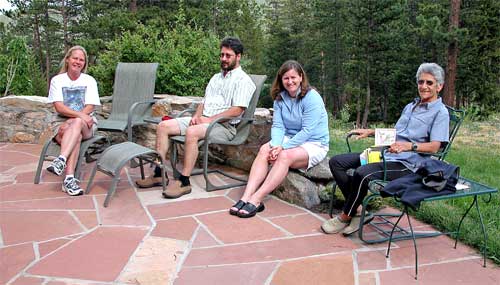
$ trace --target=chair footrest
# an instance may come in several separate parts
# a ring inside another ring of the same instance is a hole
[[[124,164],[134,158],[144,156],[157,155],[156,151],[132,142],[124,142],[119,144],[111,146],[104,152],[100,158],[97,163],[98,168],[114,175],[118,175],[120,171]]]
[[[164,163],[159,155],[156,151],[132,142],[124,142],[110,147],[104,151],[102,155],[97,162],[90,177],[86,192],[89,193],[91,188],[92,183],[97,170],[101,171],[105,174],[113,177],[113,180],[107,194],[104,204],[106,208],[111,197],[115,191],[120,175],[121,170],[126,163],[135,158],[137,158],[151,162],[156,158],[160,159],[161,163]],[[168,180],[168,178],[162,181],[163,190],[165,190],[165,186]],[[140,164],[141,170],[141,174],[143,174],[142,164]]]

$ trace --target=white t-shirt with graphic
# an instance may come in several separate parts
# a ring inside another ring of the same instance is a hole
[[[101,105],[96,82],[92,76],[82,73],[80,74],[79,78],[75,80],[71,80],[66,72],[53,77],[51,81],[48,99],[48,103],[59,102],[63,102],[64,105],[75,111],[82,111],[85,105]]]

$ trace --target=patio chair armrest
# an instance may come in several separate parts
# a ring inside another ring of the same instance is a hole
[[[348,151],[349,153],[352,152],[352,151],[349,140],[353,135],[359,135],[359,133],[351,132],[347,134],[345,139],[347,147],[348,147]]]
[[[183,116],[184,114],[189,113],[194,114],[196,112],[198,105],[202,102],[192,102],[188,108],[175,115],[175,118],[179,118]]]
[[[133,103],[129,109],[127,118],[127,126],[130,126],[131,122],[132,124],[132,120],[134,113],[135,109],[140,105],[142,105],[147,104],[152,105],[158,101],[156,100],[147,100],[149,101],[145,101],[137,102]]]
[[[381,155],[383,164],[383,180],[384,182],[387,181],[387,176],[386,161],[385,154],[388,150],[391,147],[387,146],[384,146],[381,151]]]
[[[190,107],[186,109],[175,115],[175,118],[179,118],[183,116],[184,114],[189,113],[194,114],[196,112],[196,108],[195,108]]]
[[[348,148],[348,151],[349,153],[352,152],[352,151],[349,140],[350,140],[350,138],[354,135],[358,135],[361,133],[355,132],[349,132],[346,136],[346,144]],[[372,137],[375,135],[370,135],[370,137]]]
[[[137,102],[133,103],[129,109],[127,117],[127,129],[129,141],[133,140],[132,139],[132,123],[135,110],[139,105],[142,105],[147,104],[152,105],[158,101],[156,100],[147,100],[149,101],[145,101]]]
[[[384,146],[381,151],[381,153],[383,164],[383,170],[384,172],[383,181],[386,181],[387,176],[386,169],[386,162],[385,155],[388,150],[391,147],[387,146]],[[432,153],[422,152],[414,151],[410,151],[408,152],[413,152],[418,154],[430,156],[435,156],[440,157],[444,154],[442,152]]]
[[[207,128],[204,140],[207,142],[211,131],[217,123],[219,123],[222,121],[229,121],[234,119],[245,120],[245,118],[233,117],[220,117],[211,122]],[[246,118],[246,120],[250,119],[252,118]]]
[[[241,122],[245,121],[246,122],[252,122],[256,120],[254,117],[250,118],[239,118],[235,117],[235,119],[239,120]]]

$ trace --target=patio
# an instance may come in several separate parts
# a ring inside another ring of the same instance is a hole
[[[414,281],[414,252],[412,240],[395,242],[389,259],[385,258],[386,243],[367,246],[355,237],[345,238],[340,235],[326,235],[321,232],[320,225],[328,215],[319,215],[271,196],[267,199],[265,211],[250,219],[240,219],[227,213],[228,209],[241,195],[243,187],[207,193],[203,189],[204,181],[202,175],[192,178],[193,190],[191,194],[175,200],[162,199],[160,187],[140,190],[132,182],[140,176],[138,169],[125,168],[116,192],[107,208],[102,206],[111,179],[98,172],[90,194],[71,198],[60,190],[62,178],[43,171],[40,185],[32,184],[41,145],[0,143],[0,284],[41,284],[48,285],[71,284],[336,284],[500,284],[500,268],[489,261],[483,269],[481,255],[475,250],[459,243],[457,249],[453,249],[453,240],[445,236],[417,240],[419,252],[419,281]],[[85,165],[81,187],[85,188],[91,165]],[[431,227],[414,219],[414,226],[421,230]]]

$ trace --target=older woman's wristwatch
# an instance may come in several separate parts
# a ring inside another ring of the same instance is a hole
[[[411,150],[413,151],[417,151],[418,146],[417,143],[413,142],[412,141]]]

